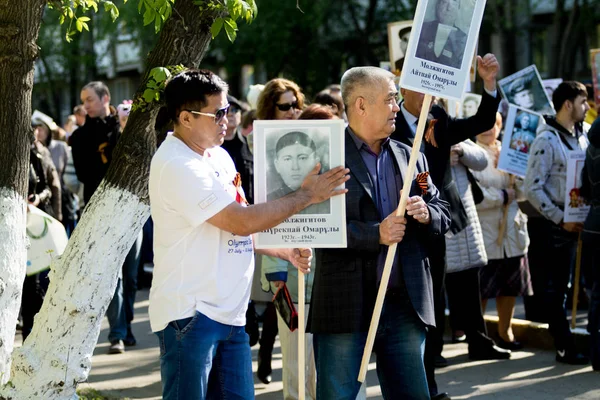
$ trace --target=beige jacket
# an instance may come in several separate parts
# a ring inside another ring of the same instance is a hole
[[[501,222],[503,218],[503,205],[504,197],[501,189],[509,189],[510,179],[510,174],[498,170],[495,166],[495,153],[494,149],[482,143],[476,143],[485,150],[488,158],[488,165],[483,171],[472,171],[483,192],[484,198],[482,202],[476,206],[483,235],[488,259],[502,259],[505,255],[510,258],[525,255],[529,244],[529,237],[527,231],[527,217],[518,207],[517,200],[525,197],[522,191],[523,181],[517,177],[515,185],[517,199],[511,202],[508,207],[507,222],[502,247],[497,242]],[[498,149],[500,149],[500,142],[496,142]]]

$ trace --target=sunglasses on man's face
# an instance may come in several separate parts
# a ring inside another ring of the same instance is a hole
[[[286,103],[280,104],[277,103],[275,104],[278,109],[283,112],[285,112],[291,109],[291,108],[298,109],[298,102],[294,102],[290,103]]]
[[[230,106],[229,103],[228,105],[216,111],[214,114],[212,113],[201,112],[192,110],[185,110],[193,114],[211,117],[213,117],[216,124],[219,124],[227,114],[229,110]]]

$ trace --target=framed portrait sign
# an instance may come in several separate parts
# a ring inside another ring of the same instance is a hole
[[[459,110],[459,118],[468,118],[474,116],[477,112],[478,108],[480,105],[482,100],[482,96],[478,94],[470,93],[465,93],[462,100]]]
[[[542,116],[525,109],[510,105],[507,116],[501,150],[498,161],[498,169],[524,178],[526,174],[530,148],[536,136],[537,129],[539,125],[543,120]]]
[[[555,111],[544,87],[536,66],[532,65],[517,72],[498,81],[499,87],[503,96],[509,103],[517,106],[537,113],[544,114],[554,115]]]
[[[400,87],[449,99],[460,100],[470,79],[472,59],[476,46],[486,1],[482,0],[420,0],[417,6],[411,35],[400,83]]]
[[[313,169],[317,163],[321,162],[321,173],[335,167],[345,165],[344,152],[344,120],[279,120],[277,121],[255,121],[253,130],[254,140],[254,199],[256,204],[280,198],[298,189],[306,177]],[[318,204],[311,205],[298,214],[287,219],[276,227],[255,234],[255,248],[285,248],[292,247],[337,248],[346,247],[345,195],[340,195]]]
[[[569,151],[567,156],[566,186],[564,215],[563,219],[565,223],[572,222],[584,222],[589,212],[590,206],[581,195],[582,179],[581,175],[585,163],[586,151],[577,150],[575,151]]]
[[[388,23],[388,41],[389,51],[391,70],[395,75],[399,76],[402,71],[408,46],[410,35],[412,28],[413,20],[401,21]]]
[[[552,79],[546,79],[542,80],[542,83],[547,95],[550,100],[552,100],[552,96],[555,89],[563,82],[563,78],[554,78]]]
[[[594,94],[594,98],[596,105],[600,104],[600,49],[591,49],[590,52],[591,65],[592,75]]]

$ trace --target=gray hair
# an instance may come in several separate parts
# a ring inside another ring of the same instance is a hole
[[[352,105],[358,96],[365,97],[371,104],[374,100],[372,97],[372,88],[382,84],[386,84],[394,79],[394,74],[384,69],[370,66],[364,67],[355,67],[348,70],[344,73],[341,79],[341,87],[342,97],[347,113],[349,113]]]

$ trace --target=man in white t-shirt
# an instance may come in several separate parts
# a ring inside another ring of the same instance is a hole
[[[337,188],[348,179],[347,170],[339,166],[319,176],[319,164],[314,168],[298,190],[280,199],[263,204],[247,206],[232,159],[221,147],[227,130],[227,84],[211,72],[203,70],[188,70],[172,78],[166,86],[165,95],[168,111],[174,123],[174,132],[168,136],[153,158],[150,173],[150,198],[154,229],[154,274],[150,296],[150,316],[151,328],[159,338],[161,354],[161,373],[164,400],[185,399],[225,398],[254,399],[250,346],[244,328],[254,266],[252,233],[272,227],[309,206],[346,192]],[[279,249],[262,252],[291,262],[304,272],[309,269],[310,249]]]

